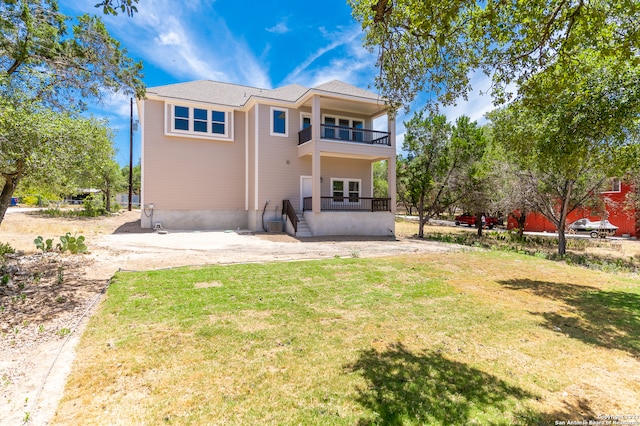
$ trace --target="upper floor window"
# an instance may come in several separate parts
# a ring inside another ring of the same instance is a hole
[[[621,190],[621,184],[620,179],[617,178],[613,178],[611,182],[611,187],[610,191],[615,192],[620,192]]]
[[[301,121],[302,127],[301,125],[301,130],[311,127],[311,116],[304,114],[302,114],[301,117]]]
[[[348,140],[362,142],[363,140],[363,132],[364,124],[363,120],[331,116],[325,115],[323,118],[324,128],[322,137],[329,139]]]
[[[226,113],[219,111],[211,111],[212,116],[211,121],[212,119],[211,126],[212,124],[211,132],[215,134],[222,134],[222,135],[226,134]]]
[[[271,134],[281,136],[288,136],[287,122],[288,120],[288,110],[279,108],[271,107]]]
[[[168,110],[170,116],[171,128],[166,130],[170,133],[174,133],[184,135],[191,135],[199,137],[206,137],[220,139],[231,139],[232,137],[229,133],[229,125],[232,115],[231,111],[225,111],[176,105],[171,105]]]
[[[193,130],[196,132],[207,133],[208,127],[207,123],[208,121],[208,110],[202,109],[194,108],[194,120],[193,122],[194,126]]]
[[[176,130],[180,130],[189,131],[189,108],[187,107],[175,106],[174,115],[174,127]]]

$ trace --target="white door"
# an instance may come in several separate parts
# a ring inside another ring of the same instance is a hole
[[[304,203],[303,198],[312,196],[312,176],[301,176],[300,179],[301,184],[300,185],[300,210],[303,210]]]

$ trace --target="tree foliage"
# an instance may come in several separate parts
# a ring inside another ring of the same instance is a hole
[[[93,177],[108,187],[105,179],[113,174],[113,150],[110,133],[105,124],[92,119],[81,118],[77,114],[86,108],[85,102],[90,99],[99,100],[107,93],[119,92],[140,97],[145,96],[140,63],[134,62],[116,40],[112,38],[99,18],[85,15],[72,19],[59,11],[57,0],[6,0],[0,3],[0,108],[0,223],[9,204],[11,196],[21,181],[28,186],[43,187],[61,193],[79,185],[80,177],[90,181]],[[114,7],[115,2],[108,0],[102,3],[105,8]],[[131,1],[123,0],[116,4],[132,7]]]
[[[87,176],[96,176],[96,171],[112,158],[113,152],[110,132],[104,123],[97,120],[75,117],[69,113],[57,112],[43,106],[28,104],[14,105],[3,99],[0,111],[0,181],[3,185],[0,195],[0,223],[10,203],[10,198],[21,181],[34,186],[45,186],[61,193],[69,192],[88,181]]]
[[[405,124],[407,130],[403,147],[408,156],[399,169],[400,181],[404,186],[408,197],[417,208],[419,217],[419,227],[418,236],[422,238],[426,221],[461,201],[474,199],[473,193],[478,191],[478,183],[485,153],[486,144],[482,128],[465,116],[458,118],[454,125],[448,123],[444,115],[421,111]]]
[[[607,61],[588,55],[582,55],[581,60],[571,66],[551,68],[547,73],[536,75],[527,84],[527,94],[509,106],[488,115],[493,122],[495,138],[501,142],[519,166],[533,191],[535,208],[559,228],[559,254],[564,254],[566,249],[565,230],[567,215],[577,208],[592,204],[603,183],[612,177],[622,177],[639,160],[637,139],[639,126],[637,111],[640,111],[640,69],[631,66],[621,67],[614,61]]]
[[[136,5],[139,0],[103,0],[96,4],[95,7],[103,9],[103,13],[106,14],[116,15],[120,12],[121,13],[125,13],[129,16],[133,16],[134,13],[138,11]]]
[[[68,25],[70,18],[60,13],[55,0],[15,0],[0,2],[0,94],[4,97],[38,99],[42,104],[60,109],[83,109],[85,99],[100,99],[107,91],[122,92],[140,97],[144,95],[144,86],[141,80],[142,64],[132,60],[116,40],[111,37],[100,19],[86,15],[79,16],[69,32]]]
[[[365,46],[378,51],[378,63],[380,70],[377,85],[394,106],[407,105],[415,99],[417,93],[424,91],[435,93],[441,102],[450,103],[467,95],[472,88],[471,79],[475,72],[482,71],[492,78],[494,99],[500,103],[508,99],[510,83],[521,87],[534,76],[554,67],[565,68],[584,52],[596,52],[601,58],[624,64],[638,65],[640,3],[635,0],[604,0],[582,1],[550,0],[506,1],[502,0],[468,1],[456,0],[445,2],[434,0],[349,0],[354,16],[361,24],[366,33]]]

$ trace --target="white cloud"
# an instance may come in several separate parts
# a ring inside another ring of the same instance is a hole
[[[109,23],[119,39],[123,40],[131,52],[143,57],[144,61],[152,64],[178,79],[184,80],[207,79],[264,87],[270,86],[270,80],[262,65],[245,43],[237,40],[228,28],[224,20],[215,14],[212,1],[198,1],[188,2],[188,7],[176,7],[176,2],[171,0],[146,0],[144,5],[134,17],[126,19],[122,17],[109,18]]]
[[[184,42],[183,41],[181,37],[175,32],[174,31],[170,31],[170,32],[158,35],[160,36],[155,40],[158,42],[162,45],[179,45]]]
[[[480,124],[487,123],[486,114],[497,108],[493,103],[493,100],[490,92],[492,83],[491,78],[482,72],[478,71],[471,76],[471,83],[474,90],[469,93],[467,100],[461,100],[455,105],[449,106],[442,108],[442,112],[446,115],[449,121],[453,121],[463,115],[470,117],[472,121],[476,121]],[[517,90],[515,84],[507,85],[507,91],[515,92]]]
[[[278,34],[285,34],[291,31],[291,30],[288,26],[287,22],[289,17],[285,17],[275,25],[266,29],[267,32]]]
[[[329,41],[327,45],[320,48],[310,55],[285,78],[285,82],[296,83],[311,87],[333,80],[338,80],[366,88],[373,80],[370,73],[375,72],[375,57],[362,46],[361,36],[362,32],[359,26],[354,26],[347,29],[331,33],[322,28],[319,29]],[[329,61],[326,65],[314,66],[320,60],[331,53],[336,53]],[[343,52],[334,52],[342,48]]]

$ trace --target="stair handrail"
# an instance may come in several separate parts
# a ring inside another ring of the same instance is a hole
[[[294,208],[293,207],[289,200],[283,200],[282,206],[283,206],[282,210],[282,214],[286,214],[293,226],[294,230],[294,232],[297,232],[298,218]]]

